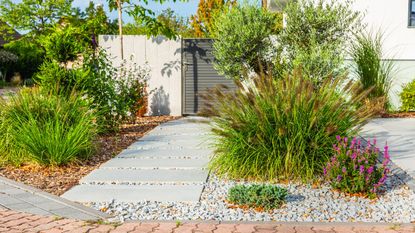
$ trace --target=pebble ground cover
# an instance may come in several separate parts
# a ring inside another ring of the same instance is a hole
[[[143,201],[135,203],[121,203],[114,200],[110,203],[87,203],[87,205],[113,215],[115,220],[123,221],[128,220],[205,220],[228,221],[287,221],[310,222],[389,222],[408,223],[415,220],[415,193],[411,190],[397,177],[393,175],[386,183],[383,192],[378,199],[372,199],[356,196],[351,196],[335,191],[329,185],[322,185],[318,187],[293,183],[289,184],[276,184],[289,189],[285,204],[280,208],[268,212],[251,209],[243,209],[230,205],[226,200],[228,190],[236,184],[249,184],[243,181],[237,182],[217,178],[215,175],[211,175],[199,202],[195,204],[168,202],[168,203]]]

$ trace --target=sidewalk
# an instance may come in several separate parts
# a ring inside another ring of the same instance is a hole
[[[144,233],[148,232],[171,233],[187,232],[192,233],[246,233],[253,232],[258,233],[262,232],[305,233],[361,233],[365,232],[378,233],[400,233],[415,232],[414,225],[410,224],[406,225],[380,224],[352,223],[254,223],[229,223],[207,222],[191,222],[187,223],[173,222],[128,222],[120,225],[88,222],[68,219],[60,219],[52,217],[44,217],[11,211],[0,210],[0,232],[47,232],[51,233],[64,232],[69,232],[73,233],[80,232],[101,232],[122,233],[131,232]]]
[[[108,217],[107,215],[98,211],[64,199],[14,181],[1,177],[0,178],[0,210],[13,210],[41,216],[45,216],[62,217],[83,220],[95,220],[104,219]],[[1,229],[3,219],[0,219],[0,233]]]

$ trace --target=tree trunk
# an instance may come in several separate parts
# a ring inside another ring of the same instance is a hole
[[[122,24],[123,24],[122,19],[122,0],[117,0],[118,16],[119,32],[120,42],[120,46],[121,58],[123,61],[124,57],[123,43],[123,39]]]
[[[267,10],[268,6],[267,0],[262,0],[262,6],[265,10],[266,8]]]

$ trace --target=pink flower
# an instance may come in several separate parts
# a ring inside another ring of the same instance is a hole
[[[363,165],[360,165],[359,170],[360,174],[364,174],[363,173],[365,169]]]
[[[342,140],[341,139],[341,138],[338,134],[336,137],[337,142],[338,141]]]
[[[372,166],[370,167],[369,167],[367,171],[369,173],[367,174],[372,174],[374,170],[374,167]]]
[[[347,172],[346,167],[343,167],[342,170],[343,173],[346,173]]]

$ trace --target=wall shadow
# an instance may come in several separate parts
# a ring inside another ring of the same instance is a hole
[[[171,111],[170,106],[169,94],[166,93],[162,85],[160,88],[155,89],[151,99],[150,109],[151,111],[151,115],[153,116],[170,115]]]

